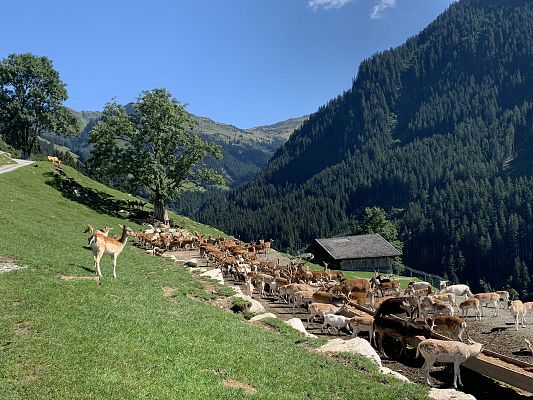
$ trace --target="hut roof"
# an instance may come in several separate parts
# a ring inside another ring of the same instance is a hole
[[[323,248],[336,260],[349,259],[369,258],[390,257],[400,256],[401,252],[396,249],[379,234],[368,234],[362,235],[330,238],[315,239],[318,244]]]

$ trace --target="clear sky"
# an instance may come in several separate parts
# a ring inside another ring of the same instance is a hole
[[[376,52],[398,45],[421,30],[451,4],[451,0],[141,0],[12,0],[0,2],[0,59],[12,53],[28,52],[49,57],[67,85],[69,97],[66,105],[78,110],[98,111],[115,96],[121,104],[135,100],[141,91],[165,86],[181,102],[189,103],[189,112],[245,128],[272,123],[313,112],[321,105],[349,88],[361,61]]]

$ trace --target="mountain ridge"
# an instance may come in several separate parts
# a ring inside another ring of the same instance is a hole
[[[236,186],[252,178],[276,151],[288,138],[292,133],[308,116],[296,117],[270,125],[246,129],[241,129],[232,125],[217,122],[207,117],[191,115],[198,125],[194,132],[204,139],[212,142],[221,146],[224,156],[222,160],[210,158],[205,161],[207,165],[218,170],[225,178],[229,187]],[[98,111],[79,111],[70,109],[79,122],[81,129],[80,135],[67,137],[51,133],[44,134],[42,138],[59,146],[63,146],[62,151],[67,148],[79,156],[82,163],[90,158],[89,132],[103,114]],[[131,107],[131,102],[127,107]]]

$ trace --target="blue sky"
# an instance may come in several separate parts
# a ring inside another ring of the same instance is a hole
[[[422,29],[450,5],[452,0],[155,0],[93,0],[89,1],[33,0],[17,0],[0,2],[0,59],[12,53],[29,52],[50,57],[67,86],[69,97],[66,105],[78,110],[99,110],[115,96],[120,103],[132,102],[143,91],[165,86],[181,102],[188,103],[190,112],[244,128],[272,123],[313,112],[321,105],[349,88],[361,61],[378,51],[399,45]]]

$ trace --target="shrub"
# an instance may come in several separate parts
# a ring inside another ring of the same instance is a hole
[[[251,302],[248,301],[239,297],[235,297],[232,301],[232,307],[230,308],[233,312],[238,313],[243,313],[249,310],[251,306]]]

